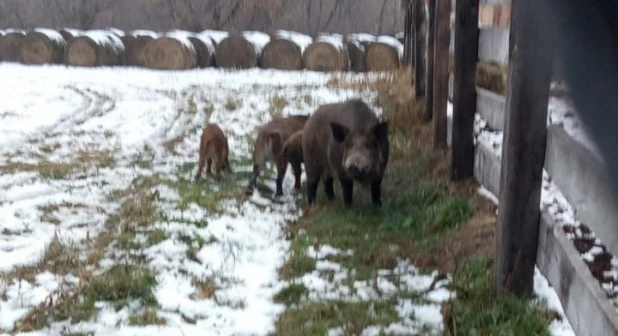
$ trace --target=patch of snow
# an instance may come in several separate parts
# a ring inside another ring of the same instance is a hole
[[[63,28],[63,30],[69,33],[73,36],[79,36],[84,34],[84,31],[79,29],[67,28]]]
[[[400,62],[403,59],[404,47],[402,43],[394,37],[386,35],[382,35],[377,37],[376,41],[380,43],[383,43],[390,46],[396,50],[398,54]]]
[[[565,317],[563,308],[558,296],[554,288],[550,286],[546,278],[541,273],[537,267],[535,267],[534,276],[534,291],[538,298],[544,301],[548,308],[557,312],[563,318],[560,320],[555,319],[550,323],[549,328],[551,335],[556,336],[576,336],[567,318]]]
[[[196,50],[193,44],[189,38],[194,36],[194,34],[190,32],[186,31],[178,30],[174,30],[166,33],[165,36],[168,37],[172,38],[176,40],[182,44],[186,49],[193,53],[196,53]]]
[[[601,160],[603,159],[598,148],[590,136],[580,118],[572,101],[567,98],[550,97],[548,107],[548,125],[561,125],[567,133],[574,139],[586,147]]]
[[[149,30],[134,30],[129,33],[129,34],[136,37],[139,36],[148,36],[153,38],[154,39],[158,38],[160,35],[159,33]]]
[[[125,32],[122,30],[115,28],[113,28],[109,27],[111,28],[107,28],[107,30],[117,35],[117,36],[121,37],[125,36]]]
[[[52,29],[44,28],[35,28],[34,31],[37,32],[41,33],[47,36],[50,40],[54,41],[58,44],[61,45],[65,45],[66,43],[65,39],[62,36],[58,31]]]
[[[101,46],[105,46],[110,48],[118,55],[124,52],[125,48],[124,44],[120,37],[110,32],[105,30],[98,29],[94,30],[83,31],[78,35],[73,36],[85,36],[89,38],[97,44]]]
[[[4,30],[6,34],[12,33],[16,33],[25,35],[26,33],[26,31],[22,29],[13,28],[9,28]]]
[[[229,36],[229,33],[225,31],[211,30],[205,30],[198,34],[200,34],[208,36],[213,39],[214,42],[218,45],[221,41]]]
[[[319,33],[316,39],[314,40],[317,42],[323,42],[331,44],[334,47],[339,51],[342,51],[344,48],[344,40],[342,35],[340,34],[332,33]]]
[[[313,41],[312,37],[308,35],[297,32],[285,30],[277,30],[274,35],[278,38],[290,40],[296,44],[301,49],[301,55],[304,51]]]
[[[405,33],[403,32],[399,32],[395,34],[394,37],[398,39],[403,39],[405,37]]]
[[[270,43],[270,37],[269,35],[262,32],[256,31],[244,31],[243,33],[243,37],[247,40],[254,45],[256,54],[258,56],[260,55],[262,50],[269,41]]]

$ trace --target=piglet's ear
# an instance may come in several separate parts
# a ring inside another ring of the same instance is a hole
[[[344,142],[345,139],[348,134],[349,130],[344,126],[334,122],[330,122],[330,125],[333,136],[336,142]]]
[[[388,123],[389,122],[386,121],[379,123],[375,126],[374,125],[373,131],[375,136],[379,142],[383,142],[387,141],[388,137]]]

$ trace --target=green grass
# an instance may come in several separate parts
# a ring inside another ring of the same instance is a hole
[[[451,303],[452,321],[454,327],[459,335],[469,335],[473,334],[482,335],[511,336],[522,335],[549,336],[550,334],[547,328],[548,322],[548,314],[542,312],[547,309],[531,303],[529,299],[507,296],[498,299],[492,293],[492,288],[488,271],[488,260],[484,258],[475,258],[467,261],[454,276],[453,286],[458,289],[458,298]]]

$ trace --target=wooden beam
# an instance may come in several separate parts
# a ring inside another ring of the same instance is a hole
[[[425,122],[433,119],[433,104],[434,94],[433,92],[434,88],[433,84],[435,75],[434,74],[434,63],[435,51],[434,47],[435,41],[435,30],[436,4],[438,0],[428,0],[427,3],[429,15],[428,21],[427,42],[427,64],[426,68],[427,70],[425,78],[427,87],[426,98],[426,107],[424,115]]]
[[[477,98],[475,81],[478,46],[478,18],[479,0],[457,0],[456,5],[454,68],[453,113],[451,151],[451,180],[457,181],[469,178],[474,176],[474,122],[477,105]]]
[[[552,35],[539,8],[542,2],[535,0],[518,0],[513,3],[510,37],[513,43],[511,54],[505,125],[502,154],[501,175],[495,269],[495,289],[498,295],[508,291],[518,295],[530,294],[533,289],[533,278],[536,259],[539,233],[541,187],[546,148],[547,132],[547,117],[550,81],[552,73]]]
[[[434,149],[442,149],[447,147],[447,114],[448,92],[448,73],[449,51],[450,32],[449,25],[449,17],[451,4],[451,0],[436,0],[435,25],[434,58],[433,85],[433,145]]]
[[[422,30],[422,27],[426,20],[423,8],[423,0],[413,0],[413,13],[412,17],[413,23],[413,51],[415,82],[415,95],[417,98],[426,96],[426,74],[425,67],[426,37]]]

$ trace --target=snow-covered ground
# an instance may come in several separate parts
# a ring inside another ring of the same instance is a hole
[[[234,176],[224,175],[223,181],[237,191],[248,183],[250,143],[254,128],[272,118],[271,98],[277,95],[289,102],[280,112],[284,115],[310,113],[320,104],[360,95],[368,102],[374,102],[374,94],[326,87],[330,74],[252,70],[232,72],[215,69],[176,72],[162,72],[139,69],[89,69],[48,66],[31,67],[1,63],[0,100],[0,259],[0,332],[37,329],[51,321],[51,326],[22,335],[58,335],[62,333],[92,333],[99,335],[263,335],[273,331],[284,306],[273,302],[273,296],[286,284],[277,277],[289,247],[282,228],[301,215],[292,192],[293,178],[287,173],[282,199],[272,200],[272,194],[255,191],[251,197],[227,193],[207,176],[197,186],[192,182],[201,127],[208,121],[218,123],[228,136]],[[426,290],[437,274],[423,274],[403,259],[394,270],[381,270],[378,286],[382,293],[393,294],[399,289],[389,279],[398,278],[398,286],[425,292],[426,304],[418,306],[400,299],[395,308],[402,320],[388,329],[408,333],[420,327],[441,330],[440,303],[451,295],[441,284]],[[126,303],[91,302],[95,314],[75,320],[62,319],[55,307],[87,310],[87,297],[82,294],[116,285],[126,291]],[[329,284],[316,274],[308,274],[301,279],[310,291],[309,299],[341,295],[344,271]],[[349,300],[370,299],[376,295],[370,284],[357,283]],[[326,245],[308,253],[318,259],[317,270],[338,266],[320,258],[335,251]],[[122,275],[126,264],[139,269],[119,285],[113,276]],[[151,295],[138,286],[150,280],[148,273],[157,280]],[[215,205],[202,201],[213,194],[222,195]],[[380,326],[364,331],[368,335],[379,334]],[[273,178],[263,182],[274,191]],[[146,298],[156,301],[151,311]]]

